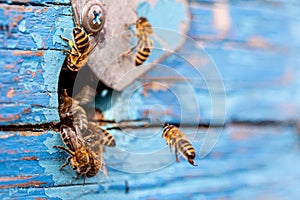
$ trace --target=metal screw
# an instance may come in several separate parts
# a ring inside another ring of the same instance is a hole
[[[91,0],[83,7],[82,16],[82,24],[85,29],[88,33],[91,33],[96,34],[102,30],[105,22],[105,13],[103,8],[99,0]]]

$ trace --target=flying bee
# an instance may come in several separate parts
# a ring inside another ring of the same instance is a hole
[[[169,144],[170,146],[170,151],[172,146],[175,148],[175,153],[176,161],[179,162],[178,155],[178,150],[186,160],[188,160],[189,163],[195,166],[196,166],[194,163],[194,159],[196,155],[195,151],[193,147],[190,142],[186,139],[184,133],[179,130],[178,128],[173,125],[170,125],[168,124],[164,126],[162,136],[166,141],[168,146]]]
[[[73,97],[68,96],[67,91],[68,90],[64,89],[63,94],[59,94],[59,109],[58,109],[61,120],[63,124],[66,124],[71,126],[71,127],[75,126],[76,132],[84,132],[87,128],[88,121],[87,120],[87,116],[85,111],[79,104],[79,102],[72,98]]]
[[[86,145],[89,149],[92,160],[91,164],[91,168],[87,174],[87,177],[92,177],[96,175],[100,169],[101,169],[103,173],[107,176],[107,172],[106,165],[104,159],[102,155],[103,149],[102,145],[110,147],[112,147],[116,146],[116,143],[114,137],[109,133],[105,130],[101,128],[98,124],[93,122],[88,122],[88,127],[86,131],[82,133],[82,136]]]
[[[77,178],[82,175],[86,176],[90,170],[91,168],[90,157],[89,152],[86,148],[83,139],[70,127],[65,125],[61,125],[60,129],[61,131],[61,136],[63,143],[66,145],[67,149],[63,146],[54,146],[54,148],[57,148],[65,151],[70,155],[67,159],[65,164],[61,165],[60,169],[58,170],[61,170],[66,166],[70,164],[71,161],[72,165],[72,169],[77,171]]]
[[[136,49],[135,60],[135,65],[138,66],[143,64],[147,59],[150,55],[153,47],[153,40],[150,39],[150,37],[153,33],[153,30],[151,25],[147,19],[148,18],[143,17],[139,17],[136,21],[136,22],[130,25],[135,25],[135,32],[134,36],[137,37],[138,40],[136,45],[126,52],[122,54],[122,56],[126,56],[130,54]]]
[[[97,45],[99,41],[99,39],[92,47],[91,45],[92,41],[90,37],[90,36],[94,34],[90,33],[88,34],[81,25],[80,22],[75,5],[76,4],[72,4],[73,11],[75,20],[75,26],[72,32],[72,40],[69,39],[64,37],[60,36],[62,39],[66,41],[71,48],[71,50],[67,50],[63,51],[68,54],[66,62],[66,66],[72,71],[77,71],[83,67],[87,62],[88,60],[88,56]]]

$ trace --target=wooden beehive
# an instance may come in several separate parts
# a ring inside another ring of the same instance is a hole
[[[196,151],[205,154],[215,144],[221,130],[222,135],[213,151],[203,159],[196,158],[197,167],[191,166],[181,158],[181,163],[172,163],[174,155],[169,152],[160,136],[160,128],[112,130],[118,142],[119,149],[106,149],[109,169],[109,179],[104,177],[88,179],[86,185],[82,186],[83,179],[75,180],[75,173],[69,168],[59,173],[58,167],[64,162],[66,155],[53,149],[52,146],[62,144],[58,133],[42,129],[42,126],[27,126],[58,121],[57,104],[57,93],[59,72],[65,58],[61,51],[64,47],[59,35],[68,36],[73,27],[69,1],[58,1],[30,0],[29,2],[11,1],[0,2],[0,100],[0,140],[0,199],[89,199],[93,198],[116,199],[223,199],[263,198],[276,199],[289,198],[294,199],[299,196],[298,185],[299,174],[296,170],[299,163],[294,123],[298,120],[299,106],[297,89],[299,88],[297,51],[300,41],[297,31],[300,23],[296,16],[300,7],[297,2],[273,1],[190,1],[188,6],[191,17],[191,22],[188,34],[196,43],[187,42],[181,49],[131,84],[121,92],[111,92],[111,98],[114,105],[103,113],[108,117],[119,120],[145,118],[162,118],[175,123],[182,122],[190,127],[183,129],[191,140],[197,132],[193,141]],[[207,128],[197,128],[198,123],[218,125],[225,120],[227,128],[211,127],[209,134]],[[203,140],[211,135],[215,136],[208,147],[203,149]],[[210,63],[215,63],[215,68],[220,72],[219,76],[209,70]],[[20,130],[15,125],[26,124],[26,129]],[[98,101],[99,107],[104,106],[100,95]],[[159,150],[163,151],[159,154],[148,154]],[[195,43],[203,47],[205,51],[195,45]],[[130,193],[125,193],[128,186]]]

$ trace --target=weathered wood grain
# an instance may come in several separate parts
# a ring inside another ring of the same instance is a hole
[[[300,175],[295,168],[299,167],[298,143],[294,127],[280,127],[264,126],[260,127],[250,126],[229,126],[223,130],[222,135],[215,148],[205,159],[196,158],[197,167],[190,166],[183,158],[179,163],[170,163],[157,168],[152,164],[161,162],[163,157],[174,161],[174,155],[170,153],[168,148],[160,138],[159,129],[144,129],[116,131],[112,131],[116,138],[119,149],[127,150],[131,158],[137,151],[137,146],[146,157],[153,154],[155,150],[165,149],[165,152],[158,157],[152,156],[152,160],[137,160],[131,163],[131,169],[137,169],[151,163],[154,168],[145,174],[126,173],[127,166],[126,159],[119,155],[114,154],[108,147],[105,154],[107,163],[109,167],[109,178],[99,178],[100,182],[96,179],[87,179],[87,185],[83,186],[83,179],[75,180],[75,173],[68,167],[60,173],[58,169],[67,155],[62,152],[58,152],[51,146],[62,144],[58,134],[51,132],[1,132],[0,191],[0,197],[4,199],[8,197],[17,199],[34,198],[67,199],[86,199],[98,197],[104,198],[129,199],[142,199],[157,198],[161,199],[180,198],[242,198],[246,195],[252,198],[263,198],[266,194],[274,198],[287,197],[292,198],[299,194],[299,190],[295,190]],[[197,152],[201,149],[204,134],[207,129],[201,129],[193,140],[196,128],[181,128],[191,140]],[[125,195],[125,180],[129,182],[129,193]],[[182,182],[186,183],[184,188]],[[277,188],[281,188],[279,193]]]

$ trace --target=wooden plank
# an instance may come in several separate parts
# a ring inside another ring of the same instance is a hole
[[[0,106],[1,114],[0,125],[15,124],[13,123],[24,124],[40,124],[59,120],[57,109],[58,104],[57,99],[57,93],[59,72],[65,57],[61,51],[63,49],[62,42],[58,35],[63,35],[70,34],[72,29],[72,23],[68,22],[73,19],[69,16],[70,12],[66,6],[28,6],[0,4],[0,26],[6,29],[0,29],[0,57],[6,59],[0,59],[0,71],[3,75],[1,79],[1,89]]]
[[[243,50],[235,48],[221,49],[207,49],[208,54],[216,59],[213,64],[203,50],[197,51],[189,45],[185,45],[179,54],[184,57],[188,61],[183,60],[180,56],[172,55],[151,71],[121,93],[112,93],[111,98],[107,96],[105,100],[103,98],[98,104],[102,110],[106,110],[105,117],[118,120],[147,118],[148,116],[155,124],[156,118],[167,119],[168,121],[192,124],[213,122],[214,120],[220,123],[225,116],[227,122],[234,120],[242,121],[267,121],[271,120],[280,121],[294,121],[298,119],[298,101],[294,101],[294,94],[298,84],[297,74],[293,73],[298,71],[295,65],[291,64],[297,60],[291,60],[291,57],[283,57],[278,53],[261,51]],[[113,105],[110,111],[106,106],[105,101],[112,102]],[[220,73],[221,77],[212,73],[213,69],[217,69]],[[248,61],[241,64],[236,58]],[[198,65],[192,65],[187,62],[192,61]],[[213,113],[212,106],[218,106]],[[199,58],[198,62],[194,62],[195,58]],[[201,63],[201,59],[207,60]],[[219,79],[222,83],[217,83]]]
[[[53,50],[37,51],[11,50],[0,50],[0,55],[6,59],[0,59],[0,72],[3,74],[1,84],[0,111],[1,109],[0,125],[17,123],[20,124],[38,124],[56,121],[60,120],[59,119],[57,111],[58,102],[57,97],[57,85],[60,68],[56,67],[63,64],[63,56],[61,51],[51,51]]]
[[[170,153],[168,148],[160,136],[160,128],[137,129],[135,130],[125,129],[121,132],[117,130],[111,132],[117,139],[117,149],[126,151],[129,157],[124,157],[108,148],[105,154],[109,172],[109,178],[100,177],[100,179],[87,179],[87,184],[83,187],[83,179],[75,180],[75,173],[68,167],[61,172],[57,170],[67,156],[64,152],[57,152],[52,146],[61,144],[58,133],[48,132],[1,132],[0,173],[0,197],[5,198],[9,197],[19,199],[25,198],[68,199],[76,198],[85,199],[99,197],[106,198],[139,199],[160,198],[167,199],[179,197],[200,198],[242,198],[246,194],[253,198],[263,197],[266,193],[274,197],[293,197],[300,192],[291,188],[296,188],[300,174],[295,170],[290,170],[295,167],[299,167],[297,147],[298,143],[295,140],[295,127],[277,126],[238,126],[232,125],[222,130],[222,136],[213,150],[205,159],[196,158],[197,167],[192,166],[182,159],[180,163],[174,163],[174,155]],[[206,130],[201,128],[193,140],[198,128],[187,128],[181,127],[191,141],[198,153],[201,149]],[[153,167],[147,174],[123,173],[132,170],[148,169],[149,163]],[[153,159],[132,160],[137,153],[142,153],[144,158],[151,157]],[[125,180],[129,182],[129,193],[125,195]],[[155,156],[155,150],[161,152],[160,156]],[[183,183],[190,187],[182,187]],[[137,145],[141,151],[136,150]],[[281,150],[284,145],[285,151]],[[280,192],[276,189],[281,188]]]

